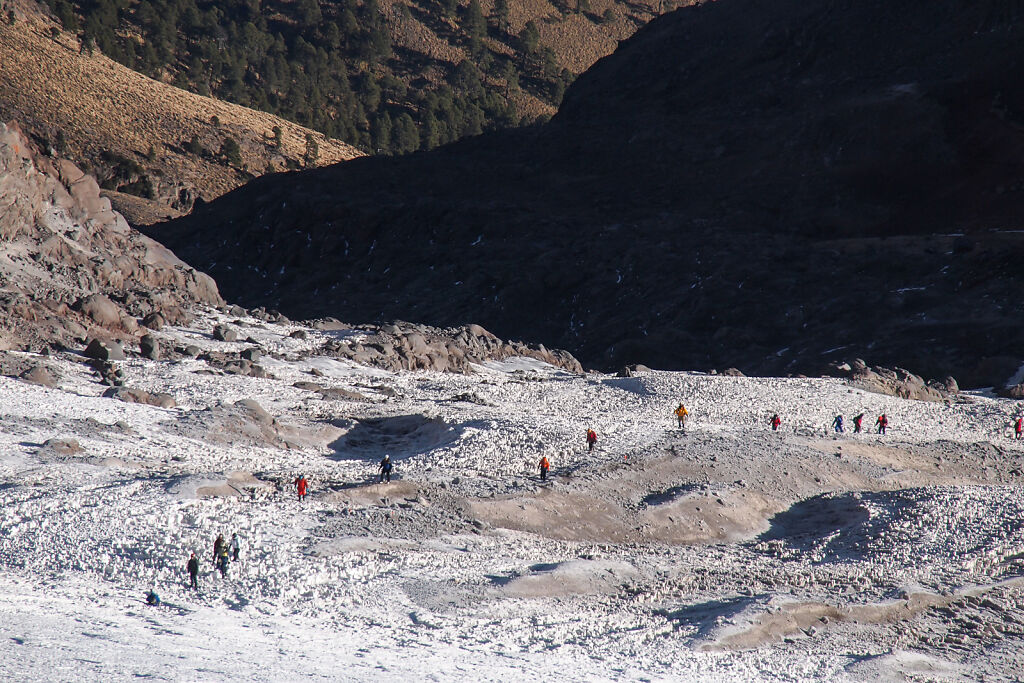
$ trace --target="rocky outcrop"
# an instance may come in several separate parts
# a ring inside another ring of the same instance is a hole
[[[927,401],[945,401],[959,392],[958,382],[951,376],[941,380],[931,380],[926,382],[923,378],[902,368],[869,367],[862,359],[855,359],[851,362],[834,364],[830,368],[828,374],[848,379],[852,385],[863,390],[907,399]]]
[[[320,350],[324,354],[347,358],[361,364],[392,370],[430,370],[440,372],[470,372],[472,364],[512,358],[532,358],[573,373],[582,373],[582,366],[571,354],[562,350],[549,350],[542,345],[503,341],[480,326],[475,324],[454,328],[442,329],[402,322],[396,322],[372,328],[372,335],[358,340],[332,340]]]
[[[140,389],[130,388],[120,386],[110,388],[104,392],[103,396],[113,398],[130,403],[137,403],[155,406],[165,408],[172,408],[176,407],[176,402],[170,394],[161,392],[155,393],[151,393]]]
[[[1018,400],[1024,400],[1024,384],[1016,384],[1004,387],[997,392],[998,395],[1002,397]]]
[[[0,124],[0,344],[7,348],[37,349],[50,345],[66,348],[84,348],[90,338],[117,341],[134,340],[139,333],[139,319],[159,315],[161,321],[173,323],[189,320],[189,308],[196,303],[222,305],[214,280],[185,264],[160,244],[132,229],[101,195],[96,181],[68,161],[45,156],[12,124]]]

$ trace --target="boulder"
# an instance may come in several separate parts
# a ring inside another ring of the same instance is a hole
[[[229,315],[236,317],[242,317],[247,315],[246,309],[238,305],[231,305],[228,310]]]
[[[240,357],[245,360],[255,363],[261,358],[262,354],[260,349],[253,347],[242,350],[240,353]]]
[[[122,313],[119,307],[104,294],[93,294],[77,300],[75,308],[101,326],[111,328],[121,326]]]
[[[92,359],[89,364],[100,378],[100,382],[109,386],[123,386],[125,382],[126,377],[122,368],[112,362]]]
[[[213,330],[213,337],[219,341],[232,342],[237,341],[238,337],[238,333],[234,329],[222,324],[217,324]]]
[[[89,343],[83,353],[86,357],[103,361],[116,361],[125,360],[125,354],[119,343],[113,341],[94,338]]]
[[[274,419],[257,401],[250,399],[242,399],[234,403],[235,408],[246,415],[252,420],[261,424],[270,425],[274,423]]]
[[[259,365],[254,364],[250,367],[249,376],[257,378],[273,379],[273,375],[270,374],[266,369]]]
[[[306,331],[301,329],[293,331],[288,336],[295,339],[303,340],[307,339],[308,335]]]
[[[164,316],[159,312],[151,312],[144,317],[141,322],[143,326],[155,331],[158,331],[162,329],[166,322]]]
[[[322,386],[318,384],[313,382],[303,381],[298,381],[293,384],[294,387],[304,390],[311,391],[320,391],[322,388]]]
[[[165,408],[172,408],[176,407],[176,403],[174,399],[170,394],[164,393],[150,393],[140,389],[135,389],[124,387],[113,387],[104,392],[103,396],[113,398],[130,403],[136,403],[150,405]]]
[[[160,356],[160,352],[158,340],[152,334],[145,334],[140,341],[140,352],[143,357],[153,360],[159,360]]]
[[[84,450],[76,439],[70,438],[58,438],[56,439],[49,439],[44,442],[40,450],[48,454],[52,454],[64,456],[77,454]]]
[[[19,375],[20,379],[29,383],[35,384],[52,388],[56,386],[56,381],[53,375],[46,367],[36,365],[25,371]]]

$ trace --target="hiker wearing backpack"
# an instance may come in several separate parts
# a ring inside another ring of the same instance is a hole
[[[685,431],[686,421],[689,412],[681,402],[678,406],[673,413],[677,416],[678,427]]]
[[[777,413],[772,416],[770,420],[770,424],[773,431],[777,431],[781,423],[781,419]]]
[[[885,436],[888,424],[888,419],[885,413],[883,413],[877,418],[876,423],[877,429],[877,433]]]
[[[844,433],[843,419],[843,415],[836,415],[832,423],[835,433]]]
[[[540,470],[540,479],[544,482],[547,478],[550,464],[546,456],[542,456],[539,464]]]
[[[854,417],[853,423],[854,421],[854,433],[862,433],[862,423],[864,416],[863,412]]]
[[[592,429],[588,428],[586,436],[586,441],[588,445],[588,453],[593,451],[597,441],[597,437],[596,432]]]
[[[386,454],[379,464],[378,468],[380,472],[379,483],[383,483],[385,480],[390,483],[393,465],[390,459],[390,456]]]

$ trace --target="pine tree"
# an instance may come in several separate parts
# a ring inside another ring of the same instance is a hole
[[[316,163],[319,158],[319,147],[317,141],[311,133],[307,133],[305,137],[305,150],[303,159],[305,167],[310,168],[315,167]]]
[[[495,0],[492,10],[491,17],[495,25],[499,30],[506,31],[508,27],[509,15],[509,9],[508,0]]]
[[[475,52],[479,51],[482,42],[486,35],[486,22],[478,0],[470,0],[463,23],[463,28],[469,40],[471,50]]]

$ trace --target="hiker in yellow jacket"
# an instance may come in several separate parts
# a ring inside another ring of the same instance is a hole
[[[678,422],[678,426],[685,431],[687,416],[690,414],[681,402],[674,412],[677,417]]]

